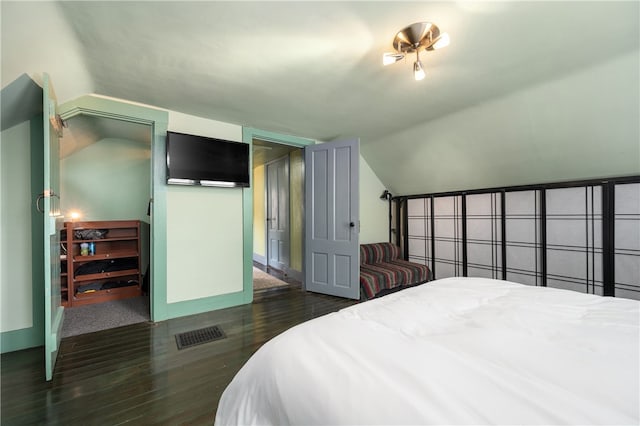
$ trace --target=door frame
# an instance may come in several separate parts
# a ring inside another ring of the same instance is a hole
[[[304,147],[316,144],[315,140],[299,137],[281,134],[249,127],[243,127],[242,131],[243,135],[242,142],[250,144],[251,159],[250,157],[251,182],[250,187],[243,190],[243,296],[244,302],[249,303],[253,301],[253,224],[253,193],[254,189],[253,178],[253,140],[257,139],[276,144],[285,145],[304,149]],[[303,248],[303,269],[305,254]]]
[[[269,195],[269,183],[268,166],[284,159],[286,160],[287,176],[287,196],[289,212],[287,224],[289,239],[288,243],[290,251],[291,237],[290,233],[291,231],[291,221],[290,212],[291,208],[290,191],[290,157],[288,153],[287,155],[270,161],[264,164],[265,168],[265,207],[265,219],[269,213],[270,198]],[[269,228],[265,225],[265,244],[266,266],[269,266]],[[289,254],[289,264],[283,268],[279,268],[286,274],[290,268],[290,252]]]
[[[93,95],[86,95],[59,106],[60,115],[64,121],[78,115],[86,115],[142,124],[150,126],[151,134],[151,167],[150,174],[152,199],[150,221],[150,251],[149,256],[150,270],[149,290],[150,294],[150,319],[155,322],[168,319],[167,290],[167,275],[166,270],[167,258],[166,235],[166,187],[165,183],[166,135],[168,127],[168,112],[150,107],[129,103],[125,101],[101,97]]]

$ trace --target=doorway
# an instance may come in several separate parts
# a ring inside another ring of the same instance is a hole
[[[304,221],[303,195],[304,191],[304,156],[301,148],[253,138],[253,234],[254,290],[259,291],[261,286],[258,281],[261,272],[266,273],[288,285],[301,286],[302,282]]]
[[[151,125],[85,114],[78,114],[66,120],[66,128],[60,142],[61,210],[67,224],[63,231],[66,238],[61,239],[61,250],[66,253],[66,273],[63,277],[63,303],[66,308],[62,331],[62,338],[150,320],[150,242],[152,183],[151,148],[153,135]],[[87,254],[80,251],[84,237],[77,236],[79,230],[89,231],[93,225],[106,233],[89,236],[85,245],[94,245],[95,251]],[[101,267],[118,268],[115,272],[103,273]]]
[[[289,194],[290,181],[289,180],[289,155],[266,164],[266,223],[267,241],[266,248],[267,266],[282,271],[289,267],[290,263],[289,258],[290,247]]]

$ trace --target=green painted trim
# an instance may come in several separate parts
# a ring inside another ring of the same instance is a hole
[[[31,205],[32,245],[32,290],[33,296],[32,310],[33,326],[35,333],[41,336],[35,346],[44,345],[45,340],[44,331],[45,312],[44,311],[44,276],[45,272],[44,255],[44,215],[36,210],[36,205]],[[42,192],[44,181],[44,153],[42,147],[44,135],[44,129],[42,125],[42,116],[32,118],[30,124],[31,168],[31,187],[32,199],[34,199]]]
[[[66,120],[80,114],[84,114],[149,125],[153,134],[152,145],[152,172],[150,177],[152,187],[151,244],[150,263],[151,276],[150,297],[150,316],[152,321],[161,321],[169,318],[167,299],[167,249],[166,245],[167,221],[167,212],[165,172],[166,166],[166,150],[165,143],[168,126],[168,111],[147,106],[131,104],[123,101],[91,95],[87,95],[62,104],[59,108],[59,112],[62,118]]]
[[[251,187],[243,189],[243,286],[242,299],[244,304],[253,302],[253,284],[252,280],[253,256],[253,173],[251,173]],[[253,139],[258,139],[275,143],[303,148],[306,146],[315,144],[314,140],[289,135],[285,135],[248,127],[243,127],[242,136],[244,142],[250,144],[250,151],[252,152]],[[250,164],[250,169],[253,170],[253,155],[251,155]]]
[[[64,315],[65,308],[62,306],[58,306],[54,315],[53,314],[52,327],[52,332],[53,332],[52,336],[54,347],[57,347],[58,341],[56,341],[56,335],[61,333],[64,319]]]
[[[100,97],[93,95],[86,95],[65,103],[59,106],[59,113],[63,120],[83,113],[89,115],[94,115],[107,118],[112,118],[125,121],[145,123],[150,124],[153,122],[168,122],[168,111],[159,109],[149,106],[138,105],[125,102],[121,100]]]
[[[316,140],[289,135],[285,135],[263,130],[247,127],[243,127],[243,142],[247,143],[255,139],[259,139],[267,142],[271,142],[290,146],[303,147],[315,144]]]
[[[165,181],[166,167],[166,135],[168,128],[168,113],[163,121],[155,121],[153,125],[154,142],[152,148],[152,195],[153,199],[151,220],[152,224],[150,267],[151,271],[150,290],[150,317],[152,321],[161,321],[168,318],[167,290],[167,200],[166,192],[167,186]]]
[[[174,303],[168,305],[168,315],[167,319],[180,317],[202,313],[239,305],[246,303],[250,303],[245,301],[245,291],[243,291],[239,292],[204,298]]]
[[[0,353],[6,353],[31,348],[45,345],[44,344],[44,338],[43,329],[34,326],[34,327],[4,332],[0,336]]]
[[[253,266],[253,179],[253,172],[250,172],[250,188],[243,188],[243,279],[242,304],[252,303],[253,299],[253,274],[252,270]],[[251,138],[246,142],[243,128],[243,142],[250,144],[249,152],[253,154],[253,142]],[[250,155],[250,159],[249,170],[253,171],[253,155]]]

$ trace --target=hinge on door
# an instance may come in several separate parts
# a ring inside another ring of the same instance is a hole
[[[50,121],[53,128],[55,129],[57,136],[61,138],[63,135],[63,128],[67,126],[65,122],[64,122],[59,114],[50,114]],[[56,110],[52,107],[51,111],[55,111]]]

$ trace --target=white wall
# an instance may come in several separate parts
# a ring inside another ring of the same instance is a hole
[[[1,231],[0,272],[0,332],[11,331],[33,327],[32,270],[31,253],[32,247],[31,208],[30,135],[30,123],[27,121],[1,132],[1,144],[1,178],[1,206],[0,227]]]
[[[533,86],[438,119],[362,146],[363,155],[394,194],[403,195],[572,180],[640,174],[640,138],[638,120],[640,115],[639,52],[635,51],[594,67]]]
[[[3,39],[2,45],[1,80],[3,88],[27,71],[35,81],[42,82],[41,74],[32,74],[39,72],[47,72],[55,84],[56,93],[61,101],[68,100],[94,91],[95,87],[83,59],[75,53],[81,51],[77,37],[61,13],[59,3],[46,1],[35,2],[1,1],[0,6],[2,12],[0,16]]]
[[[167,185],[167,302],[171,303],[191,300],[242,291],[243,285],[243,251],[242,188],[189,187],[185,186]],[[242,126],[201,118],[170,111],[168,129],[172,131],[242,142]]]

